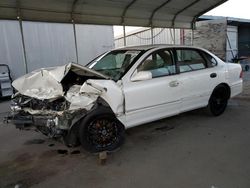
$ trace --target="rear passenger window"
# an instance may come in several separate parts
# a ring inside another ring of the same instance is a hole
[[[178,49],[176,50],[177,60],[177,64],[179,67],[180,72],[187,72],[196,70],[205,69],[206,67],[206,62],[202,57],[198,51],[191,49]]]

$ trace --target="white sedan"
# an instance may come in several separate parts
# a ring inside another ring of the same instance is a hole
[[[205,49],[193,47],[179,46],[153,45],[149,46],[125,47],[108,52],[96,58],[85,67],[78,64],[71,63],[64,66],[39,69],[19,78],[13,82],[13,86],[17,91],[13,98],[11,119],[17,128],[24,128],[28,126],[34,126],[43,133],[51,137],[62,137],[67,145],[75,145],[80,142],[84,148],[92,152],[107,151],[114,150],[124,142],[125,129],[171,116],[191,110],[206,107],[215,116],[221,115],[225,111],[229,98],[236,96],[242,92],[242,70],[239,64],[226,63]]]

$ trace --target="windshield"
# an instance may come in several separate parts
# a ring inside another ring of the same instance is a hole
[[[129,66],[138,55],[141,51],[133,50],[115,50],[117,51],[112,51],[101,56],[92,61],[88,66],[90,68],[103,74],[108,76],[112,79],[117,81],[118,80],[122,77]]]

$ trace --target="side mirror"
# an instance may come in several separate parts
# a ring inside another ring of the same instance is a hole
[[[131,78],[131,80],[132,82],[139,81],[149,80],[152,79],[152,73],[149,71],[142,71],[135,73]]]

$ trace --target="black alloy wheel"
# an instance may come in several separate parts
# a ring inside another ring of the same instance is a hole
[[[93,120],[88,126],[88,130],[87,128],[88,133],[87,138],[89,142],[97,148],[102,150],[104,148],[109,147],[115,144],[118,140],[118,133],[117,122],[112,121],[112,120],[107,117],[104,117]]]
[[[87,150],[91,152],[112,151],[118,148],[123,142],[124,141],[125,131],[124,127],[111,112],[101,112],[102,110],[98,109],[100,110],[94,111],[85,117],[82,122],[80,129],[80,140],[83,147]]]
[[[225,86],[221,85],[222,86],[217,86],[213,92],[210,98],[208,107],[212,115],[217,116],[221,115],[225,110],[227,106],[228,100],[228,92]]]

